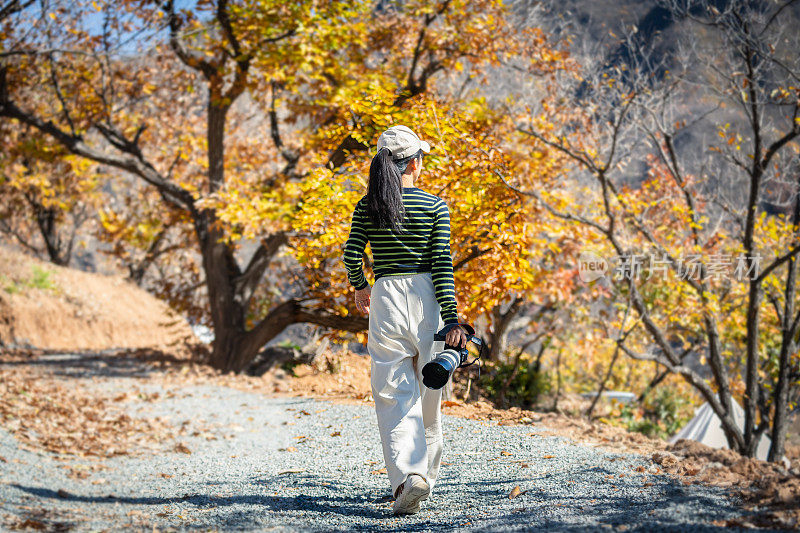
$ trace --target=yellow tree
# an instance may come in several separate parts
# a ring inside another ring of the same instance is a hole
[[[11,17],[4,29],[0,90],[0,115],[38,129],[77,155],[124,172],[147,184],[192,239],[200,264],[209,318],[215,334],[211,363],[220,368],[242,371],[268,341],[294,322],[308,322],[346,331],[364,332],[368,321],[352,314],[343,293],[338,230],[329,224],[351,210],[366,161],[364,150],[390,123],[408,121],[432,138],[443,138],[430,167],[430,190],[448,196],[459,223],[454,234],[470,237],[461,241],[464,311],[468,317],[483,312],[512,291],[525,291],[536,282],[529,266],[533,229],[522,208],[523,197],[500,186],[489,169],[505,158],[499,150],[487,150],[503,133],[490,125],[499,118],[482,99],[462,99],[457,86],[471,77],[488,81],[488,68],[499,68],[516,55],[524,58],[526,72],[560,69],[561,57],[548,48],[540,31],[514,27],[501,1],[406,2],[398,5],[322,2],[199,1],[192,9],[177,10],[172,2],[72,3],[47,13],[21,12]],[[286,247],[301,265],[273,287],[262,284],[265,274],[284,263],[277,258]],[[97,9],[105,22],[100,33],[80,22],[87,11]],[[28,104],[28,91],[38,91],[52,106],[42,112]],[[136,51],[123,50],[123,42],[137,31]],[[147,229],[138,247],[144,248],[159,232]],[[250,243],[256,243],[243,265],[237,257]],[[120,235],[132,243],[141,237],[121,229]],[[473,264],[497,272],[487,280]],[[107,226],[119,230],[115,217],[107,216]],[[450,143],[443,141],[447,131],[458,134]],[[246,128],[254,114],[254,130]]]
[[[202,264],[211,320],[215,333],[212,363],[219,368],[241,370],[270,338],[294,321],[304,319],[298,302],[289,301],[273,310],[253,328],[246,327],[246,313],[254,291],[274,254],[286,241],[286,235],[279,230],[266,237],[245,267],[241,268],[214,210],[200,206],[201,197],[219,191],[225,184],[225,140],[227,116],[234,102],[249,89],[256,94],[272,82],[292,83],[298,71],[312,68],[312,63],[347,39],[358,9],[341,2],[220,2],[198,2],[192,10],[177,10],[173,3],[116,3],[81,2],[21,11],[3,21],[3,63],[0,69],[0,114],[43,132],[76,155],[131,174],[157,190],[161,201],[184,214],[191,225]],[[181,131],[181,112],[194,112],[191,101],[181,110],[179,95],[197,88],[205,88],[200,107],[204,117],[203,174],[174,175],[181,160],[181,151],[165,156],[158,145],[161,136],[194,135],[194,131]],[[136,44],[141,68],[133,68],[123,44],[133,35],[140,36]],[[147,74],[158,68],[168,68],[175,76],[162,78],[160,87],[150,83]],[[166,111],[157,121],[138,122],[149,106]],[[101,33],[82,19],[96,9],[103,21]],[[35,90],[52,106],[43,112],[29,104]],[[169,115],[178,118],[177,124],[163,120]],[[161,30],[163,22],[168,28],[165,36]],[[149,135],[154,145],[145,144]]]
[[[289,238],[289,252],[303,268],[299,277],[308,281],[306,297],[341,317],[349,317],[359,340],[363,342],[368,321],[356,313],[342,263],[342,252],[354,206],[366,191],[366,179],[377,136],[392,124],[406,124],[434,144],[418,186],[444,198],[451,211],[451,244],[460,317],[473,323],[481,317],[488,318],[497,331],[508,317],[495,311],[510,300],[515,311],[532,302],[542,307],[568,302],[571,279],[549,274],[542,265],[554,265],[566,237],[546,238],[539,225],[539,213],[529,207],[527,197],[506,187],[498,170],[512,164],[513,149],[505,140],[513,124],[477,90],[466,93],[452,90],[465,77],[485,84],[507,65],[507,58],[523,58],[521,68],[530,73],[543,76],[568,67],[565,55],[547,44],[540,29],[512,27],[498,2],[432,5],[409,3],[409,12],[421,17],[413,33],[392,19],[369,36],[374,48],[387,47],[381,69],[371,70],[336,84],[334,94],[326,97],[343,105],[328,108],[329,117],[309,138],[308,174],[304,180],[265,194],[257,185],[245,210],[239,199],[241,188],[217,193],[215,207],[223,220],[242,230],[246,238],[257,239],[265,226],[281,220],[303,232]],[[543,177],[558,174],[565,158],[556,155],[525,163],[530,171]],[[454,79],[431,81],[431,75],[441,70]],[[288,196],[297,199],[280,209],[275,208]],[[410,66],[401,52],[411,57]],[[367,251],[366,269],[371,267]],[[345,335],[341,330],[330,335]]]

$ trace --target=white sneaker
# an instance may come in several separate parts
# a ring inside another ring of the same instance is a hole
[[[429,483],[421,476],[416,474],[410,474],[400,488],[400,491],[393,505],[393,512],[395,515],[406,514],[413,514],[418,512],[420,507],[419,502],[428,498],[430,491]]]

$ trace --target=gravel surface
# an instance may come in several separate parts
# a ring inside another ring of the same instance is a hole
[[[737,516],[736,502],[720,490],[694,485],[685,485],[666,476],[637,471],[637,467],[652,468],[651,461],[636,455],[611,454],[558,437],[539,436],[542,426],[508,426],[444,416],[445,450],[440,480],[419,514],[406,517],[392,517],[389,484],[383,466],[373,405],[348,405],[298,398],[278,398],[221,387],[192,385],[172,389],[173,397],[158,383],[136,384],[142,391],[162,393],[155,402],[136,401],[129,404],[131,416],[169,416],[173,424],[207,428],[193,436],[191,430],[180,440],[192,453],[173,451],[159,455],[119,456],[103,461],[109,468],[84,479],[70,479],[55,454],[21,451],[12,435],[0,429],[0,515],[39,520],[53,530],[181,530],[262,530],[271,531],[380,530],[429,531],[434,530],[519,531],[537,529],[553,531],[624,530],[695,531],[732,529],[712,526],[711,521]],[[120,390],[133,385],[133,379],[117,377],[95,382],[95,386]],[[88,459],[68,458],[65,462],[77,465],[92,463]],[[508,496],[516,485],[523,493],[512,500]],[[164,446],[173,450],[177,441]]]

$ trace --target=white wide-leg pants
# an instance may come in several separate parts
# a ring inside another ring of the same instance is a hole
[[[368,349],[371,359],[371,384],[385,463],[393,495],[409,474],[418,474],[426,479],[432,490],[438,474],[442,454],[441,409],[442,389],[433,390],[423,386],[421,370],[435,352],[443,349],[444,341],[434,341],[432,335],[444,327],[430,272],[412,274],[383,276],[377,280],[371,290],[369,317]]]

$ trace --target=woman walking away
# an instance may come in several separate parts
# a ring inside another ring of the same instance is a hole
[[[442,389],[429,389],[422,384],[421,368],[432,358],[434,351],[443,349],[445,341],[433,341],[434,334],[446,325],[458,323],[450,245],[449,209],[443,199],[413,186],[421,171],[423,154],[430,152],[430,146],[406,126],[398,125],[388,129],[378,138],[378,151],[371,163],[367,194],[358,201],[354,210],[350,234],[344,248],[344,261],[350,283],[354,286],[356,305],[360,312],[369,312],[368,352],[371,358],[371,384],[387,473],[394,498],[393,514],[412,514],[418,512],[421,500],[427,499],[435,483],[441,462],[442,442],[440,415]],[[362,258],[367,241],[372,247],[375,281],[373,294],[362,270]],[[466,346],[466,329],[456,325],[446,334],[446,343],[455,346]]]

